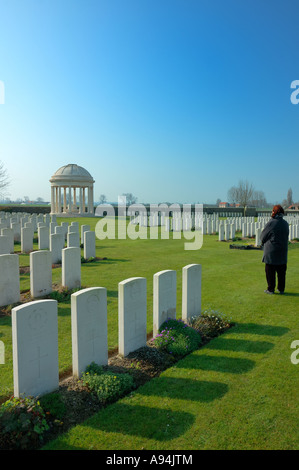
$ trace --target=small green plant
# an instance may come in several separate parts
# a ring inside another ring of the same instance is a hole
[[[61,396],[57,393],[51,393],[46,395],[45,395],[40,398],[40,404],[43,409],[46,413],[50,413],[54,418],[61,420],[65,414],[66,412],[66,406],[63,402]]]
[[[140,363],[138,360],[137,363],[132,362],[130,365],[130,366],[132,369],[136,369],[139,370],[140,368]]]
[[[31,397],[19,398],[13,397],[0,405],[0,449],[31,449],[36,447],[43,439],[43,435],[49,428],[44,411],[38,401]]]
[[[100,375],[100,374],[104,373],[104,371],[103,367],[99,365],[94,362],[93,362],[88,366],[86,367],[85,372],[85,373],[94,374]]]
[[[182,357],[198,348],[202,341],[199,332],[181,320],[169,319],[162,324],[159,330],[159,334],[153,338],[153,342],[156,347],[163,350],[176,357]]]
[[[232,321],[225,315],[215,310],[205,310],[201,315],[195,317],[190,320],[190,326],[191,326],[198,331],[204,336],[208,338],[212,338],[218,336],[231,326],[232,326]]]
[[[100,402],[104,404],[113,402],[130,391],[134,388],[134,381],[132,376],[126,373],[113,373],[108,371],[104,371],[103,368],[93,363],[86,370],[81,379],[82,383],[86,386],[93,392],[96,394]]]
[[[81,263],[87,263],[95,261],[96,259],[95,257],[91,257],[87,258],[87,259],[82,256],[81,257]]]
[[[56,290],[52,291],[49,295],[50,298],[58,301],[59,302],[66,302],[70,301],[71,295],[81,289],[77,288],[71,289],[66,288],[68,287],[63,287],[59,290]]]

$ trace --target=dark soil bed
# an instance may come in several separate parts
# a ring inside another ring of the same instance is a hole
[[[65,408],[65,412],[61,418],[57,419],[51,414],[47,414],[47,421],[49,426],[49,430],[45,432],[42,445],[49,441],[54,439],[60,434],[66,432],[72,427],[82,422],[96,413],[107,405],[100,401],[96,395],[80,380],[72,376],[71,368],[60,375],[59,389],[54,393],[58,395]],[[104,371],[112,372],[116,374],[125,373],[130,374],[134,380],[134,391],[152,379],[159,376],[162,372],[176,363],[181,357],[176,358],[172,355],[162,349],[155,346],[152,340],[152,333],[148,334],[146,346],[142,347],[135,351],[124,357],[118,354],[118,348],[109,352],[108,365],[103,367]],[[221,331],[214,321],[212,315],[207,324],[203,324],[199,330],[201,337],[201,347],[208,343],[212,338],[221,334],[233,325],[227,322]],[[20,304],[30,301],[30,290],[21,294]],[[0,309],[0,315],[10,316],[13,305]],[[61,287],[58,285],[52,285],[55,290],[60,291]],[[0,440],[0,448],[7,449],[3,445]],[[41,447],[35,444],[33,448]]]
[[[232,245],[232,244],[228,247],[231,249],[249,250],[262,250],[262,248],[261,246],[247,245]]]
[[[106,371],[118,373],[128,373],[134,378],[135,390],[152,379],[159,376],[163,371],[172,366],[180,359],[175,358],[166,352],[154,346],[152,340],[148,339],[146,346],[142,347],[125,357],[121,356],[116,353],[112,354],[108,360],[108,365],[103,367]],[[101,404],[95,395],[89,391],[87,387],[80,381],[72,376],[61,378],[58,392],[61,396],[67,410],[62,422],[54,420],[47,434],[46,441],[56,438],[60,433],[64,433],[72,427],[80,423],[106,406]],[[213,338],[202,335],[202,341],[201,348]],[[152,339],[152,334],[147,337]]]
[[[65,432],[73,426],[80,423],[88,418],[104,407],[105,405],[101,404],[95,394],[91,393],[85,385],[80,381],[72,376],[61,379],[58,392],[61,396],[62,400],[65,405],[67,410],[62,421],[53,420],[50,429],[47,434],[47,441],[52,440],[61,433]],[[126,358],[114,353],[108,360],[108,365],[103,367],[104,370],[117,373],[128,373],[133,376],[136,389],[153,378],[159,376],[161,372],[172,366],[176,362],[174,358],[153,346],[150,339],[145,346],[131,353]]]

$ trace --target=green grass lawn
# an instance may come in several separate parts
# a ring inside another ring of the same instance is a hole
[[[299,449],[298,421],[299,417],[299,365],[291,364],[291,342],[299,339],[298,303],[299,291],[299,245],[290,244],[286,292],[284,296],[263,294],[266,287],[261,251],[229,250],[229,242],[219,242],[217,236],[206,235],[201,250],[184,251],[184,240],[97,240],[97,257],[108,259],[82,265],[82,287],[102,286],[108,289],[108,341],[110,350],[117,347],[117,304],[118,282],[133,276],[146,276],[148,299],[148,332],[152,331],[152,278],[156,272],[166,269],[176,269],[178,288],[177,316],[181,317],[181,273],[184,266],[191,263],[202,264],[202,309],[211,308],[229,316],[237,324],[231,330],[185,358],[156,378],[118,402],[108,406],[95,416],[46,447],[53,449],[121,449],[176,450],[199,449]],[[70,303],[59,304],[59,365],[61,374],[71,368],[71,340]],[[5,365],[0,365],[2,397],[12,392],[11,317],[1,317],[0,322],[0,339],[5,343]],[[29,275],[21,277],[21,289],[29,289]],[[61,271],[58,267],[53,272],[53,282],[60,282]],[[21,255],[20,264],[29,265],[29,255]],[[97,220],[77,220],[90,225],[92,230]]]

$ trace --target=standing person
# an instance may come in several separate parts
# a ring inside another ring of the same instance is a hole
[[[276,273],[278,279],[277,288],[280,294],[284,294],[285,288],[285,283],[287,264],[289,225],[283,218],[284,210],[281,205],[275,205],[272,210],[271,219],[266,225],[261,234],[261,241],[264,252],[262,262],[265,262],[265,268],[266,278],[268,285],[267,289],[264,292],[268,294],[274,294],[275,289]]]

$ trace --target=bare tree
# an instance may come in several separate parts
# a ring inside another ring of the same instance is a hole
[[[264,192],[259,190],[260,191],[255,191],[253,192],[252,201],[251,201],[254,206],[261,208],[264,208],[268,205],[267,204],[266,198]]]
[[[103,194],[101,194],[99,200],[100,204],[105,204],[107,201],[106,196]]]
[[[4,166],[4,165],[0,160],[0,196],[3,197],[10,183],[10,182],[7,171]]]
[[[288,207],[294,203],[293,199],[293,195],[292,190],[290,187],[287,194],[287,201]]]
[[[247,181],[248,180],[244,181],[241,180],[238,186],[234,186],[228,190],[228,196],[229,202],[236,203],[240,204],[244,209],[244,215],[245,215],[248,204],[252,201],[254,190],[254,188],[252,184]]]
[[[239,202],[239,192],[237,187],[235,185],[228,190],[228,202],[235,204]]]
[[[288,208],[290,206],[294,203],[293,199],[293,195],[292,190],[290,187],[287,193],[287,198],[282,201],[282,205],[284,208]]]
[[[137,196],[136,198],[132,193],[124,193],[121,195],[126,197],[126,202],[128,206],[134,204],[136,204],[137,200]]]

